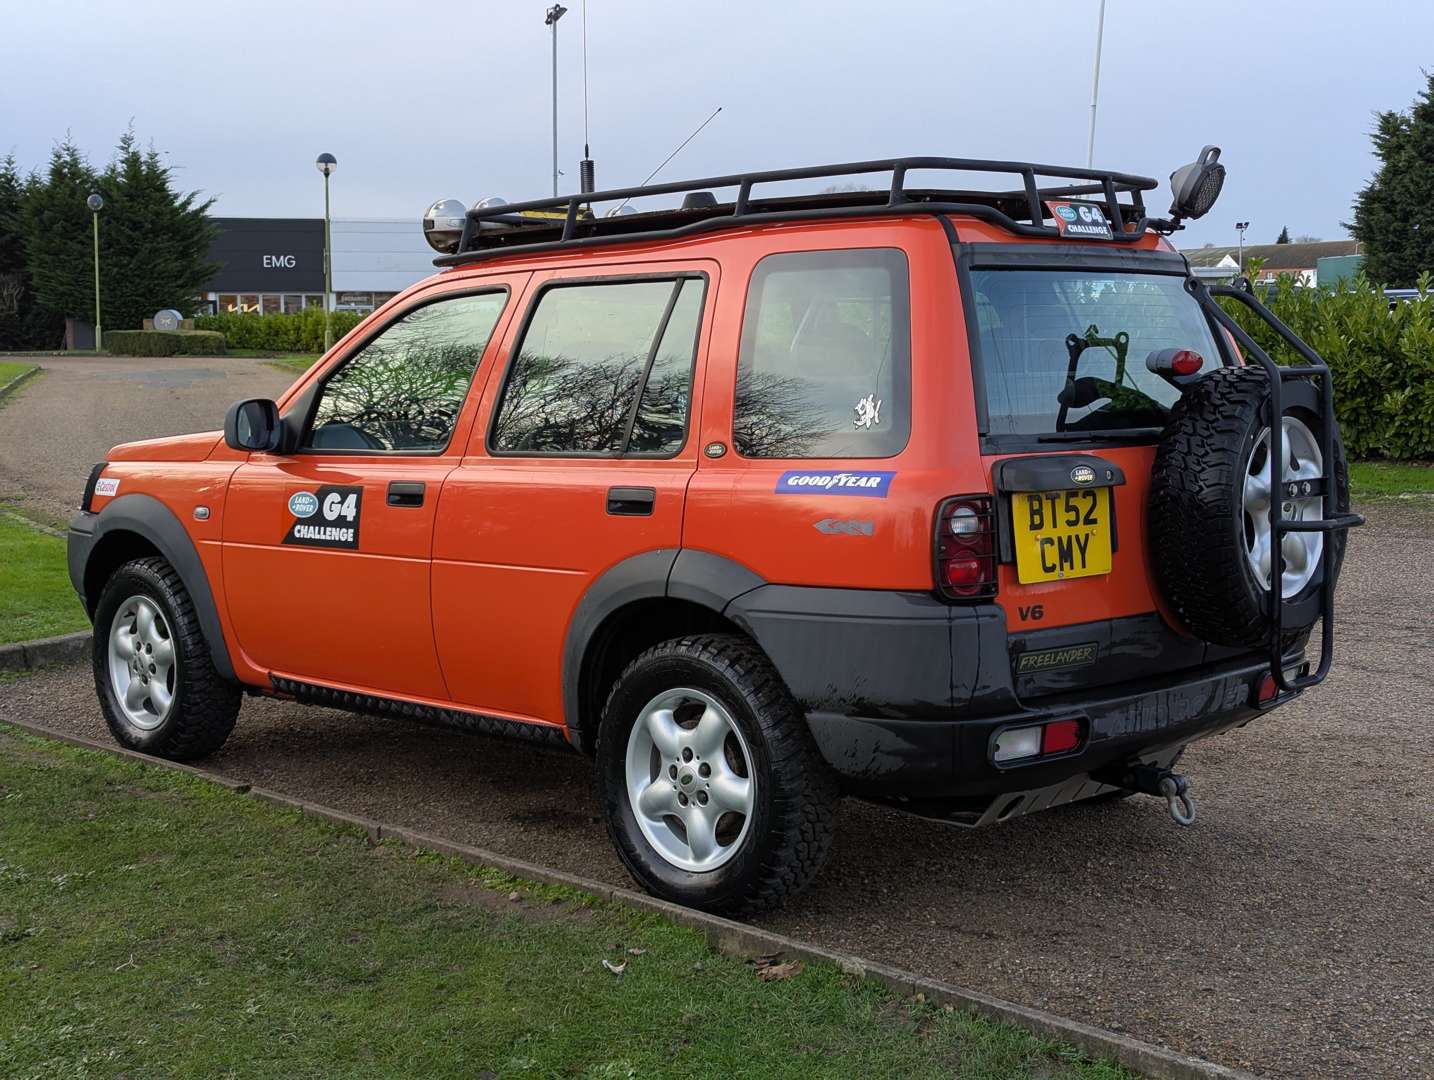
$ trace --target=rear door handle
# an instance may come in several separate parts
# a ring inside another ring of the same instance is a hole
[[[611,487],[607,493],[607,513],[611,515],[630,516],[652,516],[655,504],[655,489],[636,487]]]
[[[387,491],[387,502],[389,506],[402,507],[421,507],[424,501],[425,487],[424,482],[410,482],[394,481],[389,483]]]

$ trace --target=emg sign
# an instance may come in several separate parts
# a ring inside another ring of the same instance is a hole
[[[262,259],[262,266],[266,269],[294,269],[297,264],[296,256],[292,254],[263,254]]]

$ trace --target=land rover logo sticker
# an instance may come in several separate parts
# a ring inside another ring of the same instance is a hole
[[[283,540],[282,544],[325,548],[358,549],[359,541],[363,490],[361,486],[320,486],[316,493],[299,492],[290,497],[288,507],[293,519]]]
[[[1094,663],[1098,652],[1098,642],[1089,642],[1063,647],[1026,652],[1019,657],[1016,664],[1017,675],[1042,672],[1055,669],[1082,666]]]
[[[311,492],[301,491],[292,495],[289,500],[288,505],[290,512],[295,518],[302,519],[311,517],[319,510],[319,501],[317,496]]]
[[[1071,481],[1079,485],[1088,485],[1094,482],[1095,478],[1095,472],[1093,468],[1087,465],[1078,465],[1071,470],[1070,477]]]

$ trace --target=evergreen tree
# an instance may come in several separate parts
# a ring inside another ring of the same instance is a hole
[[[174,308],[187,315],[196,310],[200,288],[219,268],[207,258],[217,230],[206,214],[214,200],[197,201],[197,193],[181,195],[172,189],[170,171],[153,147],[142,153],[132,130],[121,136],[115,156],[100,178],[98,189],[106,201],[101,222],[102,293],[105,306],[104,323],[113,328],[140,328],[144,319],[164,308]]]
[[[41,176],[32,176],[24,186],[18,214],[19,233],[24,246],[24,260],[38,304],[60,315],[92,320],[94,312],[93,256],[91,212],[86,205],[87,196],[96,189],[96,176],[76,146],[68,138],[53,149],[47,171]]]
[[[1288,230],[1287,226],[1281,228],[1282,229],[1275,242],[1277,244],[1287,244],[1291,243],[1291,239]]]
[[[1373,281],[1389,287],[1412,287],[1421,272],[1434,268],[1434,75],[1428,75],[1426,85],[1408,113],[1393,111],[1379,113],[1371,139],[1380,165],[1371,182],[1355,197],[1353,222],[1346,225],[1363,245],[1365,259],[1364,270]]]
[[[29,182],[20,176],[13,155],[0,161],[0,349],[53,348],[59,344],[63,331],[63,319],[37,302],[25,258],[25,247],[21,233],[20,215]]]

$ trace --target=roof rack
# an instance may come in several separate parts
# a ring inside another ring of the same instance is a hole
[[[1127,243],[1140,239],[1149,223],[1141,194],[1159,186],[1153,178],[1099,170],[1011,161],[937,157],[908,157],[734,174],[661,184],[589,192],[468,209],[458,250],[434,259],[436,265],[451,266],[514,253],[536,253],[611,244],[678,238],[702,232],[774,222],[923,213],[969,215],[1020,235],[1049,238],[1060,236],[1056,226],[1046,224],[1045,200],[1096,196],[1112,225],[1114,243]],[[752,188],[761,184],[864,175],[890,173],[889,188],[755,199]],[[1010,190],[907,189],[905,180],[910,169],[1009,174],[1020,178],[1021,187]],[[661,195],[685,194],[736,187],[735,200],[602,217],[592,215],[592,204]],[[1040,187],[1037,177],[1067,181],[1054,186]],[[1130,194],[1130,201],[1121,203],[1120,194]]]

